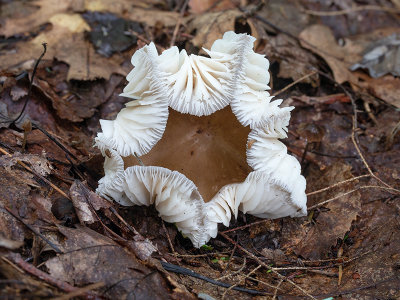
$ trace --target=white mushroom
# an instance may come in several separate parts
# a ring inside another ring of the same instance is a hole
[[[193,55],[188,56],[185,50],[179,51],[177,47],[165,50],[159,57],[153,43],[135,52],[131,63],[136,67],[126,76],[129,82],[122,95],[135,99],[122,110],[114,121],[101,120],[102,131],[95,140],[105,157],[105,177],[100,180],[97,192],[108,199],[113,199],[123,205],[154,205],[163,220],[176,224],[179,230],[192,241],[195,247],[199,247],[217,235],[219,222],[228,227],[232,216],[237,217],[239,210],[262,218],[276,218],[288,216],[302,216],[306,214],[305,178],[300,174],[300,165],[294,157],[287,154],[287,147],[277,139],[286,137],[292,107],[279,107],[283,100],[273,100],[267,91],[269,82],[268,61],[264,56],[253,52],[254,37],[229,31],[219,40],[215,41],[210,50],[205,50],[211,58]],[[138,166],[135,155],[139,155],[147,166]],[[229,103],[234,115],[227,107]],[[174,109],[168,112],[168,105]]]

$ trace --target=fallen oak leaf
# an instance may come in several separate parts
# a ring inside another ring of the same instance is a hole
[[[48,45],[47,57],[56,58],[67,63],[70,67],[68,71],[67,79],[88,80],[93,80],[97,78],[108,78],[114,73],[125,75],[126,71],[120,66],[124,58],[120,56],[114,56],[110,58],[106,58],[96,53],[85,37],[85,31],[90,31],[90,27],[79,14],[57,14],[52,16],[49,21],[54,27],[49,31],[43,32],[33,39],[27,42],[18,42],[13,50],[0,56],[0,63],[5,69],[9,68],[13,68],[35,57],[37,53],[41,51],[44,40]]]

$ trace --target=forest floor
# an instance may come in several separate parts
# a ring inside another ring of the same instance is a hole
[[[151,299],[301,299],[400,299],[400,0],[336,1],[303,1],[176,0],[20,1],[0,0],[0,299],[52,298]],[[196,55],[229,30],[256,36],[255,51],[264,55],[270,60],[271,94],[284,99],[283,106],[294,105],[287,139],[283,141],[292,155],[302,162],[302,172],[307,180],[308,216],[301,218],[262,219],[241,214],[204,247],[197,249],[178,232],[174,224],[164,223],[153,207],[124,207],[101,198],[94,193],[98,181],[103,175],[103,158],[99,150],[93,147],[95,135],[100,131],[99,119],[113,119],[129,99],[118,96],[126,84],[125,76],[131,69],[130,58],[136,50],[153,40],[160,52],[174,45]],[[317,140],[309,141],[311,132],[319,132]],[[81,211],[89,211],[86,219]]]

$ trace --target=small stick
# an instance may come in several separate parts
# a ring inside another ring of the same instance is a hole
[[[177,21],[173,34],[172,39],[171,37],[170,47],[173,47],[175,43],[176,39],[179,30],[180,24],[181,26],[183,16],[189,1],[190,0],[185,0],[184,4],[183,4],[181,9],[180,11],[180,15]]]
[[[276,96],[282,93],[298,83],[312,76],[317,73],[317,71],[313,71],[303,76],[290,84],[286,86],[282,89],[272,94],[272,96]]]
[[[261,265],[270,270],[275,274],[281,279],[285,280],[302,292],[303,294],[307,296],[311,299],[318,300],[294,282],[288,278],[287,278],[276,271],[271,267],[266,264],[262,261],[256,256],[252,253],[244,248],[238,244],[237,246],[238,248],[249,256],[256,261]],[[220,232],[221,235],[226,239],[233,244],[235,244],[235,240],[234,242],[230,237],[225,234]]]
[[[222,300],[225,299],[226,294],[231,290],[235,288],[242,280],[247,278],[261,267],[261,265],[259,265],[243,277],[242,276],[241,280],[236,283],[224,291],[223,295],[222,296]]]
[[[360,5],[362,6],[357,6],[349,9],[333,11],[315,11],[311,10],[301,9],[304,13],[316,16],[336,16],[341,15],[348,14],[361,11],[368,10],[383,11],[391,13],[400,13],[400,9],[393,8],[374,5]]]
[[[48,283],[66,292],[72,292],[77,290],[78,288],[75,287],[66,282],[56,279],[52,277],[48,274],[38,269],[34,266],[24,261],[19,254],[17,256],[13,258],[13,261],[21,268],[26,272]]]
[[[114,208],[115,207],[110,207],[109,209],[124,225],[136,235],[140,236],[141,237],[143,236],[132,226],[125,221]]]
[[[25,110],[30,99],[32,88],[34,77],[36,73],[38,65],[45,54],[47,50],[47,43],[42,43],[43,48],[43,52],[42,53],[37,60],[34,66],[30,82],[29,87],[28,94],[22,109],[18,116],[13,120],[12,121],[11,123],[13,123],[19,120],[23,114]]]
[[[197,273],[189,269],[185,268],[172,264],[166,262],[160,261],[161,264],[165,270],[179,274],[185,275],[200,279],[215,285],[227,288],[231,287],[232,285],[230,284],[218,281]],[[231,289],[244,292],[255,295],[267,295],[270,293],[239,287],[236,286]]]
[[[347,195],[357,191],[361,189],[374,188],[382,189],[387,191],[390,192],[398,194],[399,192],[397,189],[384,187],[376,185],[371,185],[367,186],[364,186],[356,188],[345,193],[334,197],[312,206],[307,209],[309,211],[316,208],[333,201],[339,199],[339,198]]]
[[[29,224],[28,224],[21,219],[18,215],[14,213],[11,209],[6,206],[4,206],[4,209],[11,215],[19,221],[35,234],[41,238],[43,240],[52,248],[58,253],[63,253],[63,251],[61,250],[49,240],[38,231],[35,229]],[[3,200],[2,202],[4,202]]]
[[[166,227],[165,224],[164,220],[161,219],[163,230],[165,231],[169,244],[170,247],[172,252],[175,257],[177,253],[175,250],[171,240],[170,236]]]
[[[341,185],[347,183],[363,178],[372,176],[370,174],[366,174],[364,175],[358,176],[353,178],[342,181],[327,187],[322,189],[311,192],[306,194],[308,196],[316,194],[329,190],[333,188]]]
[[[272,300],[275,300],[276,299],[278,290],[280,286],[283,282],[283,279],[281,279],[277,285],[275,289],[274,294]]]

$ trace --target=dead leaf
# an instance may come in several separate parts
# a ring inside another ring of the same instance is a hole
[[[190,32],[196,30],[196,34],[192,41],[193,44],[198,47],[203,47],[209,50],[214,41],[222,38],[223,34],[228,31],[234,31],[235,27],[235,22],[236,18],[242,16],[242,12],[236,10],[230,10],[219,12],[212,12],[196,16],[188,23],[188,28]]]
[[[27,42],[21,42],[17,43],[14,49],[0,56],[0,63],[4,69],[15,67],[28,60],[38,57],[43,50],[42,43],[48,43],[46,58],[56,58],[69,64],[69,69],[67,79],[90,80],[98,78],[104,78],[108,79],[112,73],[126,74],[126,70],[123,70],[120,65],[124,59],[120,56],[114,56],[108,59],[96,53],[92,46],[85,39],[84,31],[90,31],[90,27],[79,14],[60,14],[52,15],[48,20],[53,26],[52,30],[43,32],[33,39]]]
[[[94,1],[85,1],[84,6],[80,11],[87,10],[85,11],[100,12],[109,12],[120,16],[126,19],[141,23],[145,23],[149,26],[154,26],[158,23],[166,27],[175,26],[177,21],[180,16],[179,12],[169,11],[165,11],[154,9],[146,9],[139,7],[135,6],[131,1],[121,0],[98,0]]]
[[[108,288],[105,293],[105,297],[111,297],[120,299],[134,297],[137,299],[164,299],[168,292],[165,281],[158,272],[154,272],[138,261],[136,257],[114,242],[110,239],[86,227],[79,227],[75,229],[63,227],[59,227],[60,232],[66,237],[65,242],[62,243],[62,248],[66,253],[50,259],[45,264],[52,276],[58,279],[80,286],[102,281]]]
[[[26,15],[21,15],[19,18],[14,16],[9,18],[5,19],[4,25],[0,29],[0,34],[9,37],[15,35],[19,33],[23,33],[28,32],[45,23],[53,16],[59,13],[67,11],[71,6],[73,0],[67,0],[62,2],[55,0],[37,0],[30,3],[33,7],[40,8],[35,10],[30,14]]]
[[[227,0],[190,0],[188,5],[189,5],[191,12],[198,14],[208,11],[219,11],[228,9],[232,9],[236,7],[235,3],[232,3],[235,1]],[[240,1],[236,1],[234,2],[238,2]]]
[[[28,206],[27,202],[31,188],[26,182],[28,180],[33,180],[29,178],[27,180],[22,177],[23,173],[16,172],[13,170],[7,170],[0,165],[0,230],[5,238],[11,239],[17,241],[23,241],[25,234],[25,226],[22,224],[7,212],[3,207],[7,206],[13,210],[19,211],[21,217],[27,217]]]
[[[51,173],[52,167],[48,160],[45,157],[31,154],[22,154],[18,152],[15,152],[11,157],[5,156],[0,157],[0,165],[10,170],[10,167],[15,165],[20,161],[27,163],[35,172],[43,176],[45,176]]]
[[[23,241],[17,241],[6,238],[1,235],[0,236],[0,247],[4,248],[9,249],[11,250],[20,248],[23,244]]]
[[[361,59],[363,51],[370,48],[372,44],[375,45],[377,40],[385,40],[386,37],[399,33],[399,28],[394,28],[380,29],[368,34],[350,37],[345,39],[343,48],[337,44],[332,32],[328,27],[321,25],[314,25],[305,29],[300,35],[303,47],[307,48],[321,56],[327,62],[333,73],[335,80],[340,83],[348,82],[352,84],[354,89],[357,90],[361,87],[369,91],[376,96],[389,103],[398,107],[398,79],[393,77],[388,76],[381,78],[374,79],[367,76],[361,72],[351,72],[350,70],[353,65]],[[398,64],[394,63],[392,67],[394,67]]]
[[[78,180],[75,180],[70,189],[70,193],[71,199],[78,217],[81,224],[92,224],[98,221],[98,217],[94,214],[93,210],[99,210],[102,208],[109,208],[111,205],[111,203],[95,194],[95,193],[89,190],[83,183]]]
[[[354,192],[324,205],[328,210],[324,210],[320,211],[318,216],[315,221],[316,224],[312,226],[296,247],[295,252],[305,258],[310,259],[319,259],[324,258],[332,246],[336,245],[338,238],[343,238],[346,232],[350,229],[351,225],[361,210],[360,193]],[[324,173],[316,183],[315,186],[325,187],[337,182],[345,180],[353,177],[351,173],[351,166],[343,163],[337,163],[327,168]],[[319,194],[317,198],[319,203],[323,201],[343,193],[349,189],[354,188],[354,183],[341,186],[341,190],[334,190],[323,194]]]
[[[308,51],[303,49],[295,39],[291,38],[284,34],[279,34],[275,37],[271,37],[267,40],[267,44],[265,46],[264,51],[270,60],[275,60],[279,62],[279,72],[277,76],[281,78],[290,78],[295,81],[308,74],[312,71],[310,67],[312,66],[316,68],[318,67],[318,61],[314,55]],[[309,83],[315,87],[319,85],[319,77],[317,73],[308,77],[301,83]]]
[[[259,10],[256,14],[284,31],[289,33],[294,36],[298,36],[298,35],[312,20],[309,15],[301,12],[298,7],[299,6],[297,2],[288,0],[269,0],[260,11]],[[264,26],[268,28],[268,32],[276,32],[275,28],[272,28],[267,25]]]
[[[375,96],[400,109],[400,99],[399,95],[400,79],[392,76],[388,75],[383,77],[374,79],[368,79],[367,84],[368,82],[368,90]]]
[[[137,40],[135,33],[142,34],[143,30],[138,22],[129,21],[110,13],[90,12],[86,12],[83,16],[86,21],[91,27],[91,31],[88,33],[89,39],[98,53],[104,56],[109,57],[115,53],[123,52],[136,44]]]
[[[364,68],[368,69],[370,76],[374,78],[377,78],[390,73],[395,76],[400,76],[400,34],[393,34],[388,37],[378,40],[371,44],[364,52],[362,60],[351,67],[351,70],[355,70],[358,68]]]
[[[308,27],[300,33],[299,38],[301,38],[301,42],[302,46],[310,50],[324,58],[324,59],[328,64],[332,71],[335,79],[338,83],[343,83],[347,81],[353,83],[357,83],[357,78],[349,69],[350,66],[360,59],[359,53],[363,50],[360,48],[356,50],[352,43],[348,43],[343,47],[339,46],[331,30],[325,26],[316,24]],[[350,51],[349,48],[353,48]]]

